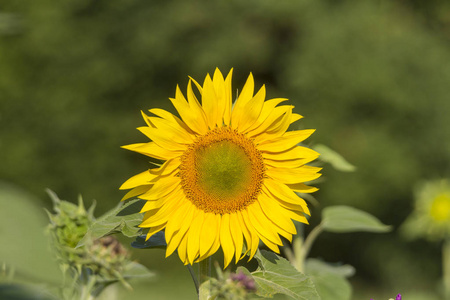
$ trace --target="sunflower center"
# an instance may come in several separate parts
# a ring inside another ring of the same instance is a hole
[[[212,144],[208,147],[196,150],[196,161],[198,173],[198,185],[207,193],[212,195],[218,199],[226,201],[238,195],[248,187],[251,171],[251,161],[240,146],[228,140],[224,140]]]
[[[449,220],[450,218],[450,196],[447,194],[440,194],[434,199],[432,204],[430,213],[432,217],[435,221],[440,221],[440,222]]]
[[[243,209],[255,201],[260,191],[265,172],[265,168],[261,154],[255,147],[252,141],[236,131],[226,127],[215,129],[200,137],[186,150],[181,159],[180,170],[180,175],[184,192],[188,199],[202,211],[222,214],[234,212]]]

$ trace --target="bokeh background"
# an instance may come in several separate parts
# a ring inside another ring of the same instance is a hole
[[[341,173],[325,165],[324,179],[316,196],[321,205],[313,210],[312,223],[319,221],[320,210],[328,205],[344,204],[366,210],[394,228],[390,234],[323,234],[312,249],[311,256],[353,265],[357,271],[352,280],[355,299],[386,299],[401,292],[405,299],[431,299],[439,287],[441,244],[422,241],[409,242],[402,239],[397,229],[413,209],[413,189],[420,181],[450,176],[450,1],[441,0],[377,0],[219,1],[31,0],[2,0],[0,6],[0,180],[34,196],[34,203],[28,203],[21,208],[28,211],[30,206],[50,208],[52,203],[43,189],[50,188],[63,199],[75,201],[80,193],[88,204],[96,198],[98,215],[114,207],[124,194],[117,189],[127,178],[149,167],[146,157],[123,150],[119,146],[147,140],[135,128],[144,124],[139,111],[159,107],[175,112],[167,98],[173,96],[177,83],[184,91],[189,75],[201,81],[218,66],[225,73],[234,67],[233,88],[241,88],[249,72],[253,72],[257,87],[266,84],[269,97],[287,97],[296,106],[295,111],[305,116],[299,127],[318,129],[309,142],[325,144],[338,152],[358,168],[354,173]],[[123,299],[195,299],[195,293],[188,273],[175,256],[165,260],[163,250],[133,252],[139,261],[158,273],[159,277],[150,283],[138,285],[133,293]],[[17,222],[28,222],[18,216]]]

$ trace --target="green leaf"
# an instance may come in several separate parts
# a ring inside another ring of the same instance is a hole
[[[319,260],[313,259],[308,259],[305,264],[305,270],[308,275],[313,281],[319,295],[322,300],[351,300],[352,290],[351,285],[345,277],[354,273],[354,268],[348,265],[342,266],[333,266]]]
[[[307,271],[306,273],[310,275],[310,271],[313,271],[323,273],[330,273],[338,275],[342,277],[350,277],[354,275],[355,271],[354,267],[350,265],[333,265],[329,263],[324,262],[324,261],[312,258],[308,258],[305,263],[305,267]]]
[[[197,299],[203,299],[214,300],[218,299],[218,298],[217,296],[213,296],[212,297],[211,292],[213,285],[217,284],[217,280],[214,278],[210,278],[212,279],[207,280],[200,285],[198,293],[199,294],[199,298]],[[219,298],[219,299],[223,299],[221,298]]]
[[[313,150],[317,151],[320,155],[319,159],[324,162],[331,164],[336,170],[344,172],[352,172],[356,170],[356,167],[348,162],[338,153],[326,146],[321,144],[317,144],[319,145],[312,146]]]
[[[339,233],[356,232],[360,231],[371,232],[387,232],[391,230],[391,226],[386,225],[380,222],[377,218],[366,212],[349,206],[333,206],[324,208],[322,215],[322,226],[325,231]]]
[[[128,237],[132,237],[137,236],[141,233],[141,229],[136,226],[142,222],[143,214],[139,213],[143,206],[145,201],[139,199],[135,199],[124,203],[126,204],[121,203],[115,208],[96,220],[89,228],[86,234],[76,247],[84,246],[88,240],[94,240],[110,234],[121,232]]]
[[[305,300],[319,300],[320,298],[311,279],[309,277],[298,271],[285,259],[271,252],[260,250],[255,256],[258,262],[259,266],[257,270],[251,273],[250,273],[257,285],[257,295],[265,297],[271,297],[276,294],[280,293],[288,296],[294,299]],[[249,274],[248,270],[242,267],[238,267],[238,272],[241,271],[248,275]]]
[[[129,262],[125,267],[125,268],[122,273],[124,279],[135,279],[142,278],[146,279],[146,278],[155,276],[155,274],[147,269],[145,266],[136,262]]]
[[[148,248],[164,248],[167,246],[165,238],[165,233],[162,231],[160,231],[151,236],[149,240],[146,241],[146,235],[142,235],[137,237],[135,241],[131,243],[131,246],[135,248],[141,249]]]

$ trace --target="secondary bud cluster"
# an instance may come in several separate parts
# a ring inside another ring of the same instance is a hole
[[[48,231],[51,236],[53,241],[53,245],[59,261],[64,270],[70,270],[74,272],[76,276],[86,273],[97,276],[102,280],[112,281],[121,280],[120,273],[126,264],[130,262],[128,252],[114,236],[108,236],[95,240],[86,235],[89,227],[95,220],[93,214],[94,206],[86,210],[80,197],[78,205],[58,199],[56,195],[52,195],[55,214],[49,213],[50,223],[48,227]],[[83,246],[77,248],[77,246],[83,238]]]

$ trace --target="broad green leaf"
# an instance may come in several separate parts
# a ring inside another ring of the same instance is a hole
[[[333,265],[317,259],[312,258],[308,258],[305,263],[306,273],[309,274],[313,271],[316,272],[325,273],[329,273],[338,275],[342,277],[350,277],[354,275],[355,271],[354,267],[350,265]]]
[[[132,279],[134,280],[138,279],[142,279],[149,280],[147,279],[156,275],[147,269],[146,267],[138,263],[134,262],[129,262],[122,271],[113,270],[114,275],[114,279],[110,278],[97,278],[97,283],[102,285],[102,288],[106,288],[108,286],[117,282],[121,282],[125,288],[132,291],[132,287],[128,281]]]
[[[163,231],[160,231],[151,236],[150,239],[146,241],[146,235],[142,235],[137,237],[135,241],[131,243],[131,246],[135,248],[141,249],[148,248],[164,248],[167,246],[165,238],[165,235]]]
[[[360,231],[371,232],[387,232],[391,230],[391,226],[386,225],[380,222],[377,218],[366,212],[349,206],[333,206],[324,208],[322,215],[322,226],[325,231],[339,233],[356,232]]]
[[[348,162],[338,153],[326,146],[321,144],[319,144],[312,147],[312,148],[320,154],[319,160],[321,160],[332,165],[336,170],[344,172],[352,172],[356,170],[356,167]]]
[[[90,238],[94,240],[110,234],[120,232],[129,237],[138,236],[142,230],[136,226],[142,222],[143,214],[139,213],[145,202],[144,200],[135,199],[124,203],[126,204],[121,203],[115,208],[99,218],[90,226],[86,234],[76,247],[82,247]]]
[[[350,300],[352,293],[352,289],[350,284],[346,278],[334,273],[311,271],[307,270],[308,274],[313,282],[316,288],[321,300]]]
[[[128,279],[148,278],[149,277],[155,276],[155,274],[147,269],[145,266],[136,262],[129,262],[125,267],[125,268],[122,273],[123,277],[123,278]]]
[[[215,278],[211,278],[211,279],[204,282],[200,285],[198,293],[199,293],[199,299],[217,300],[217,296],[211,296],[212,285],[213,285],[218,282],[217,281]]]
[[[350,284],[346,278],[353,275],[355,270],[351,265],[343,265],[337,266],[329,264],[320,260],[309,258],[305,264],[305,272],[311,277],[322,300],[351,300],[352,289]]]
[[[61,273],[55,260],[49,244],[49,236],[45,233],[45,229],[49,221],[44,210],[39,206],[40,200],[20,189],[16,187],[0,181],[0,239],[1,243],[0,250],[0,262],[5,263],[6,268],[13,270],[18,278],[22,275],[41,281],[52,282],[58,284],[61,280]]]
[[[311,279],[309,277],[298,271],[285,259],[271,252],[260,250],[255,256],[259,265],[258,269],[250,274],[255,280],[257,287],[257,295],[265,297],[271,297],[276,294],[284,294],[294,299],[303,300],[319,300],[320,298]],[[238,272],[241,271],[247,274],[249,274],[248,270],[242,267],[238,267]]]

